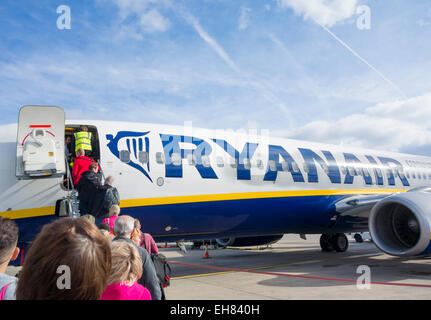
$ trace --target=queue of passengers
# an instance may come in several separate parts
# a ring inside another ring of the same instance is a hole
[[[157,277],[155,268],[148,251],[158,251],[150,234],[146,236],[140,230],[140,226],[133,217],[126,215],[119,216],[119,206],[112,208],[113,216],[117,216],[112,231],[107,223],[99,228],[88,217],[72,218],[62,218],[44,226],[42,230],[35,239],[27,254],[18,278],[7,275],[6,270],[9,263],[18,257],[20,251],[17,247],[18,235],[18,227],[13,220],[0,217],[0,300],[152,300],[160,300],[163,294],[163,290]],[[107,227],[111,230],[105,234],[101,231]]]

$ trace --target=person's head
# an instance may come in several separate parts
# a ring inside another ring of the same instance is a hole
[[[82,131],[88,132],[88,127],[85,125],[81,125],[80,128],[81,132]]]
[[[131,236],[131,234],[134,228],[134,219],[130,216],[127,215],[123,215],[118,217],[115,221],[114,226],[114,233],[116,236],[120,236],[128,238],[132,237]]]
[[[17,248],[18,236],[18,232],[19,234],[18,228],[16,224],[13,220],[5,218],[0,217],[0,268],[5,269],[11,260],[15,260],[19,254],[19,248]],[[2,270],[1,273],[2,273],[6,270]]]
[[[94,172],[95,173],[99,172],[98,171],[98,164],[94,162],[92,162],[89,167],[89,170]]]
[[[84,149],[80,148],[76,151],[76,156],[79,157],[84,156],[85,154],[85,153]]]
[[[123,241],[114,241],[111,243],[112,265],[111,272],[109,277],[108,284],[109,285],[117,283],[123,283],[125,282],[131,285],[135,282],[142,276],[143,268],[142,261],[138,249],[130,243]]]
[[[65,144],[69,144],[71,141],[71,136],[70,135],[66,135],[65,138]]]
[[[114,178],[112,176],[108,176],[105,180],[105,183],[103,184],[107,185],[112,186],[114,181]]]
[[[110,230],[110,227],[108,223],[102,223],[97,227],[101,230],[109,231],[108,232],[109,234]]]
[[[137,219],[134,220],[134,225],[135,229],[140,230],[141,230],[141,225],[139,220]]]
[[[82,215],[80,218],[86,219],[93,223],[95,223],[95,218],[94,216],[89,214],[84,214],[86,215]]]
[[[99,299],[106,287],[111,267],[111,254],[109,241],[94,224],[86,219],[74,218],[60,218],[49,224],[44,226],[42,230],[37,236],[28,252],[20,274],[16,292],[16,300],[92,300]]]
[[[120,213],[120,208],[119,206],[114,204],[115,205],[112,205],[109,209],[109,217],[111,217],[115,215],[116,216],[118,216]]]

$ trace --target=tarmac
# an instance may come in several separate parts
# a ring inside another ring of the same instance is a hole
[[[208,250],[209,259],[204,259],[205,251],[200,249],[190,249],[191,245],[186,243],[188,250],[184,255],[173,243],[170,249],[160,249],[160,252],[166,255],[171,263],[172,273],[171,285],[165,290],[167,299],[180,300],[269,300],[307,299],[316,300],[371,300],[400,299],[427,300],[431,299],[431,257],[400,258],[384,254],[371,242],[356,243],[349,235],[349,249],[343,253],[321,251],[319,243],[320,235],[307,235],[307,240],[303,240],[297,235],[285,235],[280,241],[268,247],[231,248]]]
[[[171,285],[164,290],[168,300],[287,300],[291,299],[332,300],[406,300],[431,300],[431,257],[400,258],[384,254],[371,242],[357,243],[349,236],[349,248],[345,253],[329,252],[321,252],[318,235],[307,235],[307,240],[303,240],[297,235],[285,235],[280,241],[269,246],[241,248],[208,249],[209,258],[204,258],[205,250],[198,248],[192,250],[192,243],[186,243],[187,253],[181,252],[174,243],[170,243],[171,248],[160,248],[160,252],[167,256],[172,269]],[[9,266],[7,273],[15,275],[20,268]]]

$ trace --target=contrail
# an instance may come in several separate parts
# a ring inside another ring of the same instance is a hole
[[[183,17],[195,30],[202,39],[218,54],[227,65],[241,77],[247,80],[248,84],[255,88],[257,88],[264,99],[273,104],[277,106],[281,111],[285,113],[287,120],[287,124],[289,127],[293,127],[294,120],[292,114],[289,109],[280,98],[275,95],[267,86],[259,81],[254,80],[253,77],[242,71],[238,67],[232,60],[223,48],[223,47],[219,45],[217,41],[210,36],[201,26],[198,20],[191,14],[183,9],[179,10]]]
[[[400,92],[404,99],[408,99],[405,93],[394,83],[390,80],[372,65],[363,58],[357,53],[348,45],[338,37],[326,27],[320,23],[316,22],[317,23],[325,30],[335,39],[347,49],[355,56],[369,67],[374,71],[385,81],[392,87],[398,91],[399,92]]]

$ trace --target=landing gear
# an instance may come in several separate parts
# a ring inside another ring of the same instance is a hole
[[[358,243],[363,243],[364,241],[361,235],[362,234],[356,233],[354,236],[355,241]]]
[[[328,252],[332,251],[341,252],[345,252],[348,248],[348,240],[345,234],[341,233],[331,234],[326,233],[321,235],[320,241],[320,245],[323,253],[324,252]]]

